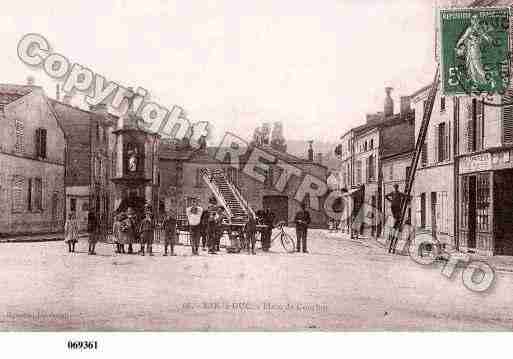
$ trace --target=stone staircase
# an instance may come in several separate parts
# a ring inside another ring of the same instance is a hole
[[[226,177],[223,170],[219,169],[212,170],[205,170],[204,172],[203,179],[212,191],[217,200],[227,209],[232,224],[245,224],[249,218],[248,211],[244,203],[239,198],[235,192],[235,188]]]

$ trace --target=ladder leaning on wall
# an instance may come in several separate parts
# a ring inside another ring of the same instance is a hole
[[[398,222],[394,224],[394,228],[391,232],[389,249],[389,253],[395,253],[398,241],[401,234],[404,221],[417,169],[418,164],[422,151],[429,125],[440,80],[439,75],[440,68],[438,64],[435,74],[428,96],[427,102],[425,106],[421,125],[417,139],[413,158],[410,167],[410,174],[406,180],[405,193],[406,196],[402,202],[401,211],[401,215]]]

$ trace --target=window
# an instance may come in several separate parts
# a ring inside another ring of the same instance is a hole
[[[361,182],[362,184],[362,161],[360,160],[359,159],[356,163],[356,183],[360,184]]]
[[[75,198],[70,198],[70,212],[76,212],[77,203],[77,199]]]
[[[367,141],[365,141],[364,144],[364,151],[367,151]]]
[[[389,167],[389,180],[393,180],[393,164],[391,163]]]
[[[466,131],[467,135],[467,151],[472,152],[480,150],[483,148],[484,136],[484,114],[483,107],[484,105],[482,101],[478,102],[476,99],[472,99],[472,101],[468,104],[467,109],[467,127]]]
[[[14,177],[13,175],[12,198],[12,212],[16,213],[17,212],[22,212],[24,208],[23,193],[24,182],[24,178],[22,176],[16,175]]]
[[[46,150],[47,144],[47,130],[43,128],[40,128],[36,129],[36,138],[35,145],[36,157],[40,158],[44,158],[43,159],[47,157],[47,148]]]
[[[203,187],[204,184],[203,179],[203,174],[205,170],[204,168],[197,168],[196,171],[196,177],[195,186],[198,187]]]
[[[18,118],[16,119],[15,120],[15,137],[16,135],[15,150],[16,152],[23,153],[24,151],[24,124],[22,120]]]
[[[374,147],[373,139],[371,139],[370,142],[370,149],[371,151]]]
[[[427,135],[426,138],[423,144],[422,143],[421,152],[421,166],[423,167],[427,165],[428,158],[427,149]]]
[[[411,172],[411,167],[409,166],[407,166],[405,170],[405,180],[407,183]]]
[[[441,112],[445,112],[446,110],[446,99],[445,97],[441,97],[440,100],[440,110]]]
[[[366,169],[367,175],[367,181],[371,181],[375,179],[375,162],[374,157],[375,156],[371,155],[367,158],[367,171]]]
[[[33,209],[36,210],[41,210],[43,209],[42,202],[42,182],[41,178],[34,178],[33,181],[34,190],[33,191],[34,200]]]
[[[490,208],[490,183],[489,179],[490,177],[488,173],[484,173],[476,176],[476,230],[480,232],[487,232],[491,231],[489,210]]]
[[[421,193],[420,198],[420,226],[421,228],[425,228],[426,224],[426,195],[425,193]]]
[[[506,144],[513,144],[513,105],[503,107],[502,122],[502,132],[503,142]],[[513,89],[509,88],[505,94],[503,98],[503,103],[513,103]]]
[[[446,149],[447,151],[446,144],[446,125],[445,123],[441,123],[437,126],[438,128],[438,137],[437,135],[438,141],[438,162],[442,162],[446,160]]]
[[[32,211],[32,179],[30,178],[28,179],[27,194],[27,207],[28,211]]]

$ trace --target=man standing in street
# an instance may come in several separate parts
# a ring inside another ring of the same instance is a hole
[[[98,239],[99,233],[98,234],[99,230],[98,221],[96,214],[92,211],[89,211],[88,218],[88,231],[89,237],[88,241],[89,245],[88,254],[91,255],[96,255],[95,251],[95,247]]]
[[[401,215],[403,200],[405,200],[407,196],[403,193],[398,190],[398,184],[394,184],[394,191],[389,193],[384,198],[390,202],[391,202],[391,209],[392,215],[394,219],[394,228],[397,228]]]
[[[217,254],[216,248],[217,238],[217,222],[218,218],[217,209],[217,205],[216,207],[217,202],[215,198],[210,198],[209,202],[209,206],[207,208],[207,234],[208,242],[209,254]]]
[[[270,248],[271,242],[272,228],[273,230],[274,224],[275,216],[273,212],[271,211],[269,207],[264,208],[263,219],[263,224],[267,226],[267,228],[263,231],[262,242],[262,249],[264,252],[268,252]]]
[[[397,232],[400,228],[399,229],[399,225],[402,209],[403,201],[411,199],[406,197],[408,196],[398,190],[398,184],[394,184],[394,191],[389,193],[390,194],[385,195],[385,199],[391,202],[391,209],[392,215],[394,219],[394,231],[390,231],[389,238],[390,243],[389,248],[389,254],[396,250],[395,249],[396,243],[399,237]]]
[[[165,218],[163,222],[164,236],[165,236],[164,243],[164,256],[168,256],[168,245],[170,249],[170,255],[174,257],[174,246],[177,234],[176,235],[177,219],[175,213],[170,209],[167,213]]]
[[[306,204],[302,202],[301,209],[296,214],[294,220],[296,227],[296,238],[297,236],[296,244],[296,248],[297,252],[303,251],[303,253],[308,253],[307,246],[307,233],[308,227],[311,221],[310,213],[306,209]]]
[[[198,251],[199,247],[200,235],[200,225],[201,217],[203,210],[198,204],[197,198],[192,200],[192,205],[186,209],[187,218],[188,218],[190,234],[191,241],[192,255],[199,255]]]

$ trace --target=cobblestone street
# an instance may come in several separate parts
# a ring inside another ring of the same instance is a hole
[[[87,241],[80,241],[78,253],[68,254],[64,244],[59,242],[38,243],[2,243],[0,253],[3,272],[0,281],[0,329],[5,330],[257,330],[263,329],[290,330],[511,330],[513,321],[509,313],[513,305],[511,273],[497,273],[495,288],[484,294],[474,293],[465,288],[461,280],[461,269],[450,280],[442,276],[440,264],[428,267],[419,265],[407,257],[387,255],[376,243],[369,241],[355,242],[342,235],[328,235],[325,231],[311,230],[310,254],[286,254],[277,242],[269,253],[258,252],[256,256],[221,253],[215,256],[201,252],[199,257],[190,257],[190,247],[178,246],[176,257],[162,257],[162,247],[156,245],[154,257],[114,254],[112,245],[99,245],[97,256],[87,256]]]

